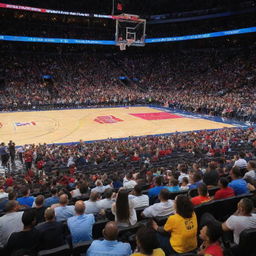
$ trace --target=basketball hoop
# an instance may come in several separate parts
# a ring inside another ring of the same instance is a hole
[[[120,50],[122,51],[126,50],[126,43],[119,43]]]

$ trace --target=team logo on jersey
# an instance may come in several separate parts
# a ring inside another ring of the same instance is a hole
[[[108,115],[106,116],[99,116],[93,120],[95,121],[102,124],[107,123],[107,124],[112,123],[122,122],[123,120],[120,119],[115,117],[116,116]]]

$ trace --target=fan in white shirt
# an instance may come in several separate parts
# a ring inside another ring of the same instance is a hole
[[[129,200],[132,200],[134,204],[134,208],[144,207],[149,206],[149,199],[148,195],[143,195],[142,192],[142,188],[141,186],[137,184],[134,188],[133,192],[129,196]]]
[[[126,189],[130,189],[134,188],[137,183],[137,182],[132,179],[133,178],[132,173],[129,173],[124,177],[123,182],[123,187]]]
[[[222,224],[222,227],[223,231],[233,231],[234,238],[234,242],[239,245],[239,237],[241,232],[246,229],[256,228],[256,214],[252,214],[253,208],[253,203],[251,199],[247,198],[244,198],[239,201],[236,213],[228,218],[225,223]]]
[[[239,159],[235,161],[234,166],[241,167],[239,168],[243,169],[247,167],[247,161],[244,159],[245,155],[243,152],[240,152],[239,155]]]
[[[114,200],[112,200],[113,190],[110,188],[109,188],[105,190],[104,194],[105,198],[98,201],[97,202],[98,208],[101,209],[111,209],[112,205],[114,202]]]
[[[243,178],[246,179],[246,178],[250,178],[254,180],[256,180],[256,161],[252,161],[252,160],[248,162],[247,167],[248,172],[246,172]]]
[[[99,213],[100,209],[98,205],[98,201],[100,197],[100,194],[97,192],[91,192],[89,200],[85,201],[84,201],[86,208],[85,213],[88,214],[95,214]]]
[[[158,197],[159,197],[160,203],[156,203],[148,207],[141,213],[142,217],[148,217],[165,216],[170,216],[168,215],[174,214],[174,202],[171,200],[169,200],[169,193],[168,189],[162,189]]]
[[[104,186],[101,180],[97,180],[95,183],[96,187],[91,190],[93,192],[97,192],[101,194],[104,193],[107,188],[111,188],[111,186],[109,185]]]

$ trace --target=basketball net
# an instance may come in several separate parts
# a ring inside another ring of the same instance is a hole
[[[127,47],[131,46],[134,41],[133,39],[127,39],[126,42],[123,42],[119,44],[120,48],[121,52],[122,51],[126,50],[126,46],[129,46]]]

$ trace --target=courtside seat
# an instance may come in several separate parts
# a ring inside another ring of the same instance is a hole
[[[93,241],[88,241],[79,243],[73,245],[72,254],[74,256],[81,256],[85,254],[90,246],[92,242]]]
[[[66,245],[61,246],[51,249],[47,250],[43,250],[38,253],[38,256],[70,256],[72,252],[68,244],[64,244]]]

